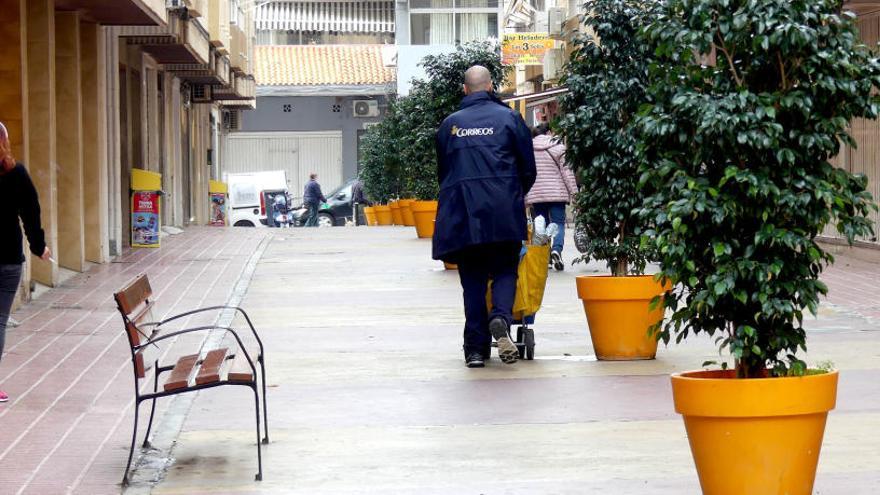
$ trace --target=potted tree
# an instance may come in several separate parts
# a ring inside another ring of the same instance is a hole
[[[592,0],[585,3],[586,16],[582,19],[589,32],[577,38],[562,81],[568,88],[568,93],[560,98],[561,115],[555,123],[555,128],[567,145],[566,160],[578,177],[581,187],[574,201],[578,229],[586,234],[581,247],[584,253],[579,261],[604,260],[607,264],[612,276],[577,276],[578,295],[583,301],[595,353],[600,360],[653,359],[656,353],[658,339],[648,330],[663,317],[663,308],[650,306],[651,300],[664,292],[664,286],[652,276],[644,274],[652,250],[640,244],[640,236],[644,223],[634,210],[641,207],[643,199],[638,189],[639,163],[636,153],[638,139],[635,118],[641,105],[645,104],[648,75],[648,53],[637,38],[638,32],[657,13],[656,3],[637,0]]]
[[[754,2],[667,0],[663,13],[644,32],[656,55],[650,92],[654,100],[640,118],[645,156],[643,183],[648,197],[641,216],[655,225],[645,238],[660,253],[661,273],[677,287],[663,302],[672,315],[658,328],[664,341],[705,333],[716,337],[721,350],[731,354],[734,366],[672,375],[675,409],[682,414],[702,487],[705,494],[758,493],[811,494],[827,414],[836,404],[837,371],[809,368],[797,353],[806,350],[806,335],[802,323],[806,310],[814,314],[827,288],[818,278],[833,258],[815,239],[831,223],[849,241],[872,232],[867,216],[874,207],[864,179],[828,162],[838,153],[840,142],[854,144],[847,132],[851,118],[877,118],[880,65],[860,40],[851,14],[842,13],[840,0],[770,0]]]
[[[390,225],[393,221],[391,209],[387,204],[392,198],[397,196],[399,188],[401,164],[399,152],[402,140],[401,116],[397,110],[396,105],[392,102],[383,121],[370,128],[363,137],[362,146],[362,165],[361,176],[366,194],[378,204],[365,211],[368,219],[374,218],[370,225]]]

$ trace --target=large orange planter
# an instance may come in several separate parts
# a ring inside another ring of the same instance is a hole
[[[649,328],[663,318],[664,311],[661,303],[653,310],[649,309],[650,300],[664,292],[664,287],[649,275],[639,276],[616,277],[608,276],[580,276],[576,277],[578,294],[583,303],[588,322],[592,342],[597,358],[601,360],[639,360],[654,359],[658,343],[656,337],[648,334]]]
[[[392,225],[393,219],[391,210],[390,206],[386,205],[378,205],[374,207],[378,226],[385,226]]]
[[[683,415],[688,437],[704,495],[782,494],[791,495],[811,495],[828,411],[835,408],[838,378],[837,371],[801,377],[749,379],[736,379],[734,370],[687,372],[671,376],[676,411]]]
[[[437,201],[416,201],[411,204],[411,209],[413,213],[417,234],[419,238],[432,238],[434,231],[434,224],[437,212]]]
[[[377,220],[376,213],[374,207],[365,207],[364,212],[368,226],[373,226],[377,225]]]
[[[394,201],[388,204],[391,209],[392,219],[394,225],[403,225],[403,219],[400,207],[398,201]]]
[[[411,206],[414,200],[408,199],[403,199],[398,202],[400,209],[404,226],[414,226],[415,224],[414,216],[412,212]]]

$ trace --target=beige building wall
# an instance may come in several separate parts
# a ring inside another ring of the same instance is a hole
[[[97,24],[83,23],[80,28],[81,51],[82,55],[81,69],[82,79],[83,173],[85,252],[85,260],[100,264],[109,261],[108,213],[108,196],[106,103],[105,62],[105,41],[102,28]]]
[[[27,139],[31,150],[29,168],[40,198],[42,223],[48,247],[54,253],[58,254],[57,149],[56,122],[57,118],[55,58],[56,54],[54,0],[27,0],[27,40],[28,106],[29,120],[27,128]],[[48,286],[55,286],[58,281],[58,266],[52,263],[34,262],[31,272],[34,280]]]

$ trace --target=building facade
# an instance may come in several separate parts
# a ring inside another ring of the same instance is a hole
[[[243,114],[236,131],[225,136],[221,144],[226,172],[243,172],[285,170],[292,196],[299,197],[310,173],[317,173],[326,193],[358,174],[360,139],[367,127],[381,120],[386,109],[389,95],[395,92],[394,50],[395,22],[393,1],[275,1],[262,2],[255,11],[257,44],[255,58],[258,103],[256,111]]]
[[[53,287],[59,283],[62,269],[81,273],[92,263],[107,263],[130,245],[131,224],[130,205],[132,169],[162,173],[162,221],[166,226],[208,223],[208,181],[221,175],[217,151],[225,115],[254,107],[253,54],[253,4],[233,0],[0,0],[0,20],[6,31],[0,50],[0,120],[8,124],[17,158],[27,165],[40,195],[43,225],[48,242],[59,264],[29,263],[23,286],[28,287],[31,280]],[[22,290],[22,299],[26,299],[30,291]]]

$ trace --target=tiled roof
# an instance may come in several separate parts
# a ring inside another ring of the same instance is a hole
[[[395,70],[384,67],[382,53],[383,45],[280,45],[276,46],[255,46],[255,76],[258,86],[380,85],[395,82]]]

